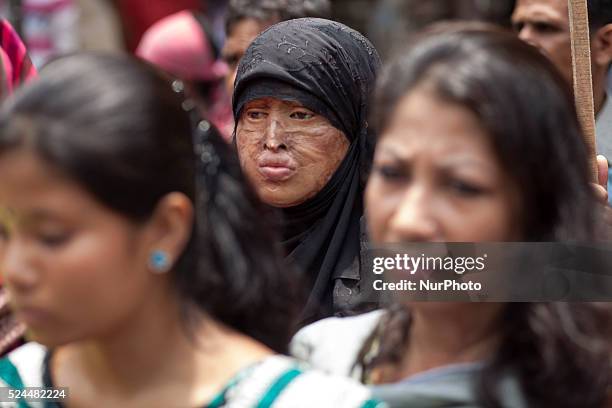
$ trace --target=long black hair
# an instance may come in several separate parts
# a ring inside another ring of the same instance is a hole
[[[597,30],[608,24],[612,24],[612,0],[587,0],[587,4],[589,16],[589,24],[592,34]]]
[[[202,310],[220,322],[260,341],[279,352],[285,351],[293,330],[295,303],[293,291],[295,276],[282,265],[282,256],[275,231],[267,221],[269,211],[257,198],[243,177],[236,155],[207,121],[194,121],[182,107],[183,99],[153,67],[129,57],[92,54],[80,54],[59,59],[46,66],[38,80],[21,90],[0,112],[0,154],[18,148],[27,148],[74,180],[108,208],[135,223],[146,221],[152,214],[160,199],[172,192],[182,192],[194,203],[195,219],[190,240],[172,271],[175,287],[184,303],[184,310]],[[187,313],[185,322],[194,314]]]
[[[374,104],[376,108],[372,122],[382,135],[400,99],[421,83],[429,84],[440,98],[467,108],[474,114],[487,132],[498,159],[519,188],[522,216],[519,220],[525,241],[595,241],[607,238],[607,229],[601,217],[602,212],[589,183],[587,153],[568,87],[551,63],[534,48],[522,42],[510,33],[483,24],[434,28],[413,47],[388,67],[380,78]],[[594,408],[603,406],[611,381],[610,336],[610,309],[600,305],[581,303],[509,303],[499,319],[501,344],[480,375],[476,392],[483,407],[503,407],[496,392],[502,377],[510,373],[517,376],[529,406],[540,407]],[[410,313],[404,306],[396,305],[362,350],[360,360],[366,371],[385,363],[398,363],[408,341],[411,322]],[[377,334],[381,334],[380,352],[372,361],[366,362],[365,358]]]

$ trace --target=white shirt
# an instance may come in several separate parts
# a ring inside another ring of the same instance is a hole
[[[596,119],[596,134],[597,154],[605,155],[608,160],[612,161],[612,91],[607,96],[606,100]]]

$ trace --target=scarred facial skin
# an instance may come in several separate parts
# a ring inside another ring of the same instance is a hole
[[[260,198],[266,203],[276,207],[290,207],[298,205],[315,196],[328,182],[346,155],[349,145],[349,140],[324,117],[313,112],[296,102],[284,101],[274,98],[262,98],[249,102],[243,109],[237,126],[236,139],[238,152],[242,169],[254,186]]]

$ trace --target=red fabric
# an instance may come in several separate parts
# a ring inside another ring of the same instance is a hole
[[[184,10],[201,10],[204,1],[199,0],[116,0],[117,7],[123,23],[126,37],[127,46],[130,51],[134,52],[144,33],[150,26],[162,18],[177,12]]]

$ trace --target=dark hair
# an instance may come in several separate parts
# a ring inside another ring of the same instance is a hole
[[[213,29],[205,14],[195,10],[190,12],[201,29],[202,38],[205,43],[209,43],[213,61],[217,61],[221,56],[221,48],[213,33]],[[220,86],[224,86],[221,79],[204,80],[200,79],[192,79],[193,90],[198,96],[200,98],[208,103],[214,97],[214,93]]]
[[[324,18],[329,19],[331,16],[331,5],[330,0],[230,0],[226,22],[226,33],[229,34],[233,28],[235,24],[247,18],[251,18],[261,22],[269,22],[273,24],[283,21],[297,18],[310,17]]]
[[[587,4],[589,15],[589,25],[592,31],[597,30],[608,24],[612,24],[612,0],[587,0]]]
[[[390,65],[379,79],[374,105],[376,109],[373,122],[382,135],[400,99],[420,84],[428,84],[441,99],[466,107],[473,113],[490,136],[493,147],[502,164],[521,191],[523,239],[527,241],[591,241],[606,237],[599,234],[597,226],[600,209],[589,184],[587,153],[567,85],[548,60],[536,50],[520,41],[511,33],[482,26],[461,29],[455,24],[450,31],[427,35],[399,59]],[[499,321],[502,338],[500,346],[480,376],[477,393],[484,407],[502,407],[496,391],[503,376],[509,373],[516,375],[530,407],[601,407],[611,381],[610,348],[610,311],[598,305],[582,303],[509,303]],[[398,305],[389,311],[387,318],[364,346],[359,361],[364,361],[375,337],[381,333],[380,352],[372,362],[362,363],[366,371],[381,364],[398,362],[409,335],[411,320],[407,308]]]
[[[20,90],[0,112],[0,154],[14,149],[27,148],[77,182],[106,207],[136,223],[145,221],[151,216],[160,199],[172,192],[182,192],[193,201],[196,216],[191,239],[172,272],[176,289],[184,303],[186,322],[195,306],[221,322],[281,352],[285,351],[292,332],[296,309],[292,290],[294,278],[282,265],[282,258],[275,231],[269,227],[267,209],[259,201],[243,177],[236,155],[208,122],[203,121],[193,130],[189,114],[181,108],[182,98],[153,67],[126,56],[82,54],[62,58],[47,65],[38,80]]]
[[[203,38],[206,43],[210,44],[212,55],[213,60],[219,59],[221,55],[221,48],[215,39],[214,33],[210,23],[206,15],[199,11],[190,11],[193,17],[200,27],[202,31]]]
[[[383,57],[392,56],[399,49],[405,48],[406,42],[410,40],[422,30],[428,26],[443,21],[463,21],[470,20],[488,22],[510,27],[511,23],[510,18],[515,4],[515,0],[496,0],[492,1],[466,0],[404,0],[400,1],[394,0],[381,0],[376,3],[375,9],[368,20],[368,37],[375,45]]]

